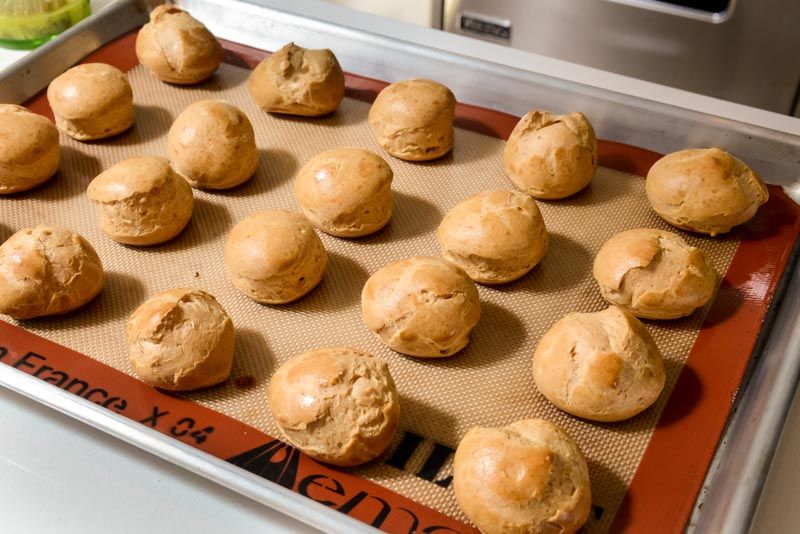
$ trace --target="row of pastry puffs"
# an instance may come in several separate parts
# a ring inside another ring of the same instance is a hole
[[[534,268],[549,248],[545,223],[533,198],[561,199],[588,187],[599,163],[594,130],[583,114],[558,115],[534,110],[521,119],[508,140],[503,159],[508,176],[520,191],[486,191],[464,199],[445,216],[436,233],[443,256],[402,259],[379,270],[366,281],[362,293],[363,321],[390,349],[416,357],[449,357],[464,348],[481,314],[476,284],[501,284],[520,278]],[[653,229],[631,229],[609,239],[595,257],[593,273],[602,295],[613,306],[596,313],[568,313],[541,338],[533,356],[533,378],[540,392],[562,411],[593,421],[619,421],[640,413],[657,399],[666,381],[662,355],[639,318],[666,319],[686,316],[712,299],[718,276],[704,254],[676,234]],[[304,215],[275,210],[252,214],[232,228],[225,247],[225,268],[236,287],[257,302],[279,304],[296,300],[312,290],[324,276],[327,255],[314,227],[335,237],[358,237],[381,230],[392,218],[392,169],[381,156],[359,148],[337,148],[314,157],[299,171],[294,188]],[[89,185],[88,196],[97,204],[99,225],[113,240],[132,245],[152,245],[178,236],[192,216],[192,186],[211,190],[235,187],[250,178],[259,163],[252,124],[240,110],[222,101],[201,101],[188,106],[174,122],[168,137],[169,160],[148,155],[124,161],[103,172]],[[563,430],[544,420],[528,419],[500,428],[473,428],[463,437],[455,455],[454,490],[462,510],[483,532],[575,532],[587,519],[591,501],[588,470],[579,448]],[[288,442],[321,461],[350,467],[372,460],[387,449],[399,423],[399,398],[386,361],[354,348],[324,348],[290,358],[274,373],[269,385],[269,408]],[[129,318],[126,336],[134,371],[147,383],[170,390],[196,389],[223,382],[231,372],[235,335],[232,320],[212,295],[198,289],[172,289],[148,299]],[[21,319],[72,311],[97,296],[103,285],[102,263],[89,243],[70,230],[42,226],[17,232],[0,247],[0,312]],[[720,149],[678,151],[659,160],[648,173],[646,191],[653,209],[670,224],[714,236],[750,219],[768,196],[762,181],[743,163]],[[379,94],[368,115],[380,145],[393,157],[413,161],[436,159],[452,150],[456,99],[449,89],[435,81],[414,79],[391,84]],[[307,50],[290,43],[255,68],[248,85],[252,98],[265,111],[313,116],[334,112],[344,95],[344,74],[330,50]],[[133,124],[132,92],[124,74],[105,64],[78,65],[53,81],[47,93],[59,128],[79,141],[117,135]],[[139,34],[136,49],[140,62],[165,83],[194,84],[209,77],[222,62],[222,47],[203,25],[175,6],[159,6]],[[8,130],[13,141],[0,161],[0,193],[16,193],[41,184],[56,172],[59,162],[58,132],[48,120],[17,106],[0,106],[0,134]]]

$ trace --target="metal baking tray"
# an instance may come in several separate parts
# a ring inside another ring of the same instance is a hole
[[[389,81],[415,76],[434,77],[446,71],[448,84],[464,102],[519,116],[534,106],[556,110],[581,109],[592,118],[599,136],[664,153],[688,146],[711,146],[722,143],[767,177],[775,177],[796,201],[800,188],[800,120],[698,97],[687,97],[685,108],[646,98],[648,85],[614,76],[603,88],[580,81],[581,77],[564,75],[564,65],[482,42],[479,53],[467,56],[463,52],[476,46],[469,39],[397,23],[394,30],[374,33],[318,19],[314,16],[344,20],[345,13],[323,3],[305,2],[292,7],[303,15],[288,13],[274,7],[281,2],[261,0],[179,0],[174,3],[190,11],[220,37],[265,50],[273,50],[293,39],[307,46],[333,48],[346,71]],[[797,249],[773,302],[748,374],[741,388],[687,530],[719,532],[746,532],[749,528],[800,374],[800,272],[796,268]],[[85,400],[44,383],[7,366],[0,366],[0,384],[107,432],[258,501],[323,530],[367,531],[373,529],[348,517]],[[146,22],[147,6],[134,0],[118,0],[0,73],[0,101],[21,103],[46,87],[49,81],[95,49]],[[369,27],[378,20],[359,14],[348,23]],[[660,99],[676,101],[682,92],[658,89]],[[401,32],[417,43],[398,38]],[[588,70],[575,66],[578,75]]]

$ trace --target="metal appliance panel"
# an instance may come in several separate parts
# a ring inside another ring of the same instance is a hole
[[[800,3],[796,0],[737,0],[723,17],[699,17],[691,11],[676,7],[671,13],[640,7],[669,5],[651,0],[624,1],[590,0],[445,0],[444,27],[446,31],[477,37],[544,55],[785,114],[792,114],[800,77],[800,33],[795,29],[800,16]],[[510,40],[499,39],[461,28],[461,18],[465,15],[474,19],[485,15],[488,20],[510,22]]]

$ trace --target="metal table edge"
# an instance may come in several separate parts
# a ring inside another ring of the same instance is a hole
[[[261,503],[322,531],[331,532],[335,529],[346,528],[348,532],[370,533],[379,531],[375,528],[310,499],[225,461],[98,405],[93,402],[51,385],[12,367],[0,364],[0,385],[25,397],[33,400],[158,457],[223,486],[246,497]]]

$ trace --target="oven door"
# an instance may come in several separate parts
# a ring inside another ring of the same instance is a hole
[[[800,79],[800,34],[796,29],[800,17],[800,0],[673,0],[667,2],[645,0],[445,0],[443,26],[446,31],[469,35],[552,57],[761,108],[786,114],[793,113]]]

